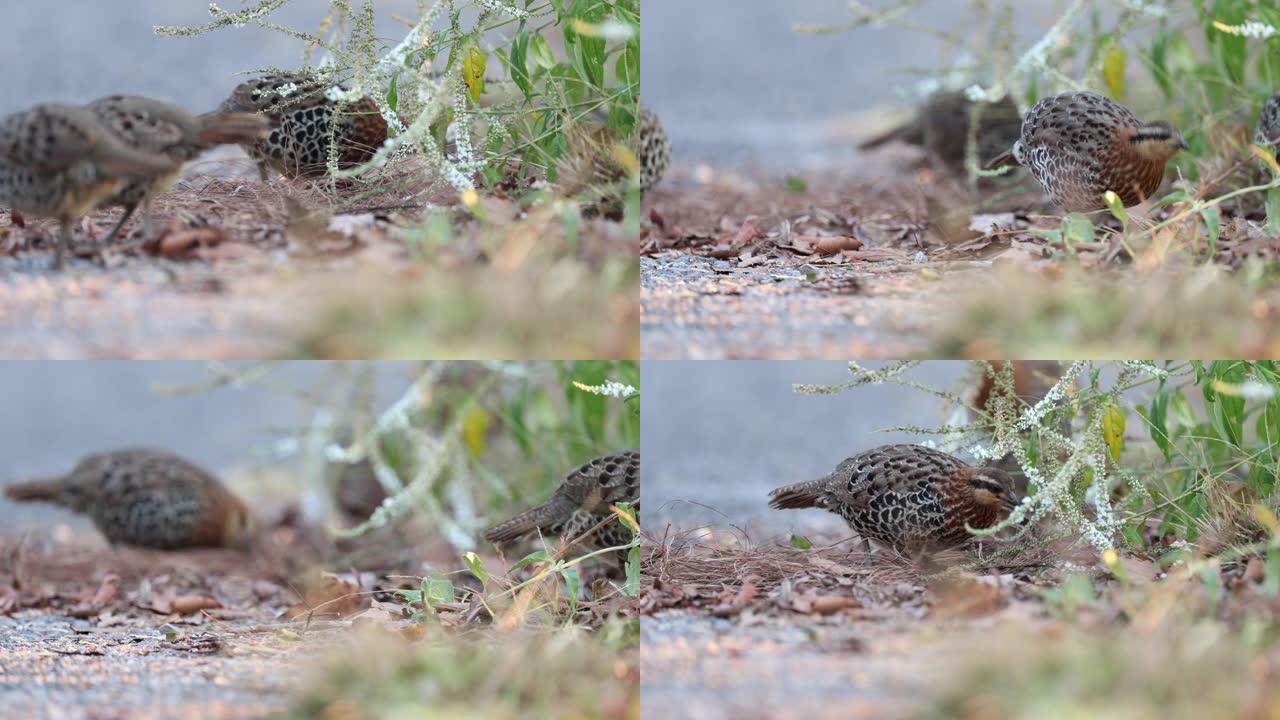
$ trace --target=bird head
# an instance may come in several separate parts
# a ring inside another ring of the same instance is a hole
[[[1013,491],[1013,481],[1005,471],[992,467],[982,467],[976,469],[969,481],[974,500],[979,506],[995,507],[1003,514],[1011,513],[1019,503]]]
[[[1189,149],[1181,134],[1172,124],[1164,121],[1157,121],[1144,124],[1135,129],[1129,137],[1129,141],[1139,155],[1151,161],[1163,163],[1179,151]]]

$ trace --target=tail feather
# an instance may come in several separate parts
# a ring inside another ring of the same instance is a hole
[[[266,137],[270,132],[270,123],[268,119],[258,114],[235,112],[231,113],[213,112],[200,115],[201,128],[198,140],[203,144],[209,145],[249,143]]]
[[[1012,149],[1008,149],[988,162],[983,167],[984,170],[993,170],[1005,167],[1018,167],[1020,164],[1013,155]]]
[[[817,507],[823,491],[822,480],[813,480],[782,487],[771,491],[770,496],[769,507],[775,509],[795,509]]]
[[[859,150],[869,150],[895,140],[909,144],[923,145],[924,141],[923,128],[919,122],[913,120],[889,131],[865,141],[858,146]]]
[[[39,501],[60,503],[63,490],[62,478],[39,478],[14,483],[7,486],[4,491],[6,496],[12,500],[20,502]]]
[[[541,526],[548,513],[548,507],[544,505],[525,512],[490,528],[485,533],[486,540],[495,544],[507,543],[533,532]]]

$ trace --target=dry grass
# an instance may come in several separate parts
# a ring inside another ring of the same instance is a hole
[[[1262,276],[1261,267],[1231,275],[1209,266],[1190,271],[1166,270],[1138,273],[1131,270],[1101,273],[1069,268],[1060,277],[1048,277],[1023,267],[1012,267],[992,281],[1002,292],[992,295],[989,285],[971,292],[935,324],[929,356],[984,358],[988,357],[1119,358],[1152,357],[1273,357],[1280,348],[1277,322],[1280,317],[1280,290]]]

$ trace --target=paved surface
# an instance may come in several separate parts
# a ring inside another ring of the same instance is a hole
[[[253,27],[227,28],[197,37],[183,38],[160,36],[153,32],[153,25],[202,25],[211,21],[207,0],[113,0],[104,3],[76,0],[7,3],[0,29],[0,66],[22,70],[7,74],[4,94],[0,95],[0,113],[6,113],[40,101],[86,102],[100,96],[120,92],[148,94],[201,110],[214,108],[239,81],[235,73],[272,66],[288,68],[300,67],[304,43],[284,35]],[[276,22],[313,33],[323,18],[329,3],[295,0],[270,16]],[[379,35],[393,43],[403,36],[404,28],[392,16],[418,17],[414,0],[378,0]],[[219,4],[227,11],[235,12],[259,3],[223,0]]]
[[[723,529],[731,525],[746,528],[758,542],[775,533],[820,531],[837,535],[847,531],[837,516],[821,511],[772,511],[767,508],[767,492],[776,486],[826,475],[841,460],[859,450],[890,442],[919,440],[919,436],[876,432],[883,427],[911,424],[930,428],[942,424],[940,400],[893,385],[869,386],[836,395],[801,395],[793,392],[792,383],[837,384],[849,379],[844,362],[689,361],[646,361],[641,364],[645,383],[642,411],[644,464],[642,468],[643,526],[654,530],[671,521],[678,530],[710,524]],[[930,362],[914,371],[914,379],[948,389],[966,372],[967,362]]]
[[[644,102],[660,114],[675,144],[679,161],[718,165],[759,164],[783,170],[801,166],[826,166],[852,158],[853,137],[839,138],[838,116],[911,103],[914,84],[922,75],[917,71],[951,66],[956,56],[932,36],[891,26],[823,36],[802,35],[791,30],[795,22],[838,24],[850,20],[844,0],[793,0],[786,2],[727,0],[646,0],[642,17],[642,70]],[[905,17],[939,28],[955,29],[972,23],[972,3],[961,0],[925,0]],[[1056,1],[1030,0],[1017,3],[1016,34],[1025,43],[1036,39],[1051,22]],[[884,7],[903,3],[865,2],[868,7]]]
[[[204,363],[194,362],[13,362],[4,364],[0,379],[0,440],[0,486],[24,477],[67,472],[84,453],[141,444],[169,449],[215,471],[268,463],[274,441],[310,423],[312,409],[297,396],[260,387],[223,388],[199,394],[163,395],[154,391],[155,384],[193,384],[209,378]],[[282,384],[330,397],[339,406],[348,400],[348,383],[324,380],[333,369],[324,363],[288,362],[277,365],[270,377]],[[0,522],[8,533],[53,522],[83,527],[81,519],[69,513],[37,504],[16,504],[0,497]],[[416,364],[387,362],[379,364],[379,399],[390,400],[407,385]]]

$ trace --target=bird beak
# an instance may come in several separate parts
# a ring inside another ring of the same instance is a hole
[[[1019,506],[1020,501],[1011,491],[1003,496],[1003,502],[1009,512],[1011,512]]]
[[[1188,145],[1183,138],[1179,137],[1175,146],[1179,150],[1190,150]]]

